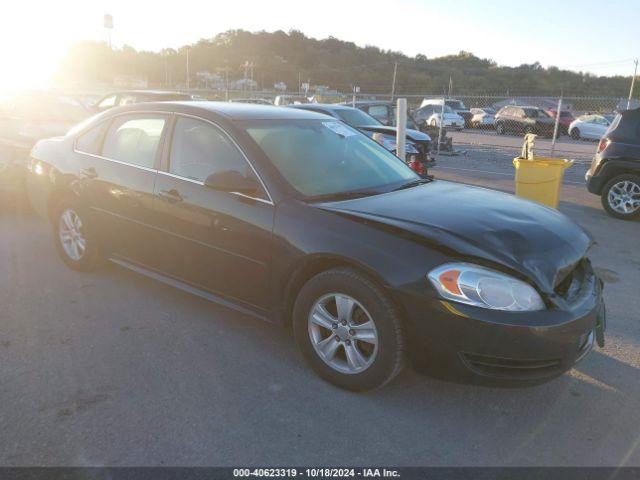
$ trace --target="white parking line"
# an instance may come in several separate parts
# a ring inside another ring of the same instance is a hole
[[[508,173],[492,171],[473,169],[462,168],[456,167],[436,166],[435,169],[455,170],[462,171],[491,174],[500,175],[513,177],[513,173]],[[577,182],[568,180],[564,180],[563,184],[564,183],[579,185],[584,185],[584,182]]]

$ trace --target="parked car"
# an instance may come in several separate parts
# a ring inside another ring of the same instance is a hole
[[[244,103],[262,105],[272,105],[274,104],[270,101],[266,99],[258,98],[237,98],[235,99],[229,99],[229,102],[236,103]]]
[[[310,103],[309,99],[305,96],[301,95],[279,95],[275,97],[274,105],[279,106],[286,106],[296,104],[305,104]]]
[[[587,115],[583,115],[572,121],[568,128],[568,134],[575,140],[583,139],[599,140],[603,136],[610,126],[614,117],[608,115],[591,114]]]
[[[470,121],[470,126],[473,128],[494,128],[496,111],[490,107],[485,107],[483,108],[471,108],[470,111],[472,113],[472,117]]]
[[[5,97],[0,103],[0,173],[3,190],[12,190],[17,196],[21,194],[23,181],[25,176],[29,152],[38,140],[55,136],[64,135],[72,126],[89,117],[90,113],[76,97],[54,91],[28,91]]]
[[[587,189],[592,193],[601,196],[602,205],[607,213],[614,217],[626,220],[640,218],[640,109],[626,110],[617,115],[598,144],[597,152],[586,175]]]
[[[450,107],[453,111],[464,119],[464,123],[463,126],[469,128],[471,127],[471,122],[473,115],[471,111],[465,106],[463,102],[459,100],[453,99],[431,98],[433,99],[424,99],[420,107],[424,107],[430,105],[441,106],[444,102],[446,106]]]
[[[91,107],[93,112],[101,112],[114,107],[147,102],[170,101],[185,101],[204,100],[204,98],[193,94],[181,92],[153,90],[130,90],[128,91],[113,92],[104,96]]]
[[[413,116],[418,125],[427,125],[431,127],[440,127],[443,107],[442,104],[438,105],[430,104],[417,109],[413,112]],[[453,111],[450,106],[444,105],[444,120],[443,127],[459,130],[464,129],[465,119]]]
[[[394,102],[371,100],[361,100],[355,102],[355,107],[363,111],[375,119],[383,125],[393,127],[397,126],[397,106]],[[407,128],[415,130],[419,130],[417,125],[410,111],[407,111]],[[344,105],[353,106],[353,102],[346,102]]]
[[[358,109],[339,104],[307,104],[305,105],[294,105],[290,108],[297,108],[324,114],[340,120],[362,132],[382,145],[393,153],[397,153],[397,128],[383,125],[378,120]],[[418,174],[425,174],[430,162],[429,157],[431,138],[426,134],[417,130],[407,129],[406,136],[406,144],[407,162]]]
[[[528,106],[505,106],[496,114],[495,121],[495,129],[498,134],[511,133],[523,134],[533,133],[546,136],[553,136],[555,121],[540,108]]]
[[[545,381],[571,368],[590,351],[595,337],[602,346],[605,321],[602,285],[586,256],[593,239],[578,225],[558,211],[501,192],[419,176],[388,151],[348,125],[306,110],[227,103],[151,103],[117,108],[99,115],[61,138],[41,141],[33,148],[28,187],[35,210],[51,219],[56,247],[65,265],[80,271],[94,270],[100,257],[155,279],[253,316],[281,325],[292,325],[296,342],[310,367],[325,380],[344,388],[364,391],[384,385],[399,373],[406,357],[417,364],[437,366],[449,372],[517,384]]]
[[[559,123],[558,121],[559,134],[568,134],[568,130],[570,125],[575,119],[573,113],[567,110],[563,110],[560,114]],[[545,109],[545,111],[551,118],[555,120],[557,113],[557,109]]]

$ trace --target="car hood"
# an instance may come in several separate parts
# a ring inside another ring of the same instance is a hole
[[[365,126],[358,126],[357,129],[365,130],[371,132],[378,132],[394,136],[396,136],[397,128],[395,127],[380,125],[367,125]],[[429,141],[431,140],[430,136],[420,131],[412,129],[406,129],[406,135],[408,139],[415,141]]]
[[[323,203],[319,207],[347,216],[366,220],[372,224],[386,225],[409,232],[426,241],[431,245],[464,260],[478,259],[503,266],[533,281],[543,293],[553,295],[555,286],[566,277],[586,254],[593,241],[589,234],[566,216],[553,209],[497,191],[440,180],[434,180],[428,184],[385,194],[337,202]]]

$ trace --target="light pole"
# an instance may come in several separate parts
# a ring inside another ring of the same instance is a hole
[[[395,101],[394,100],[395,91],[396,79],[398,62],[395,62],[394,67],[393,77],[391,95],[391,102]]]
[[[112,49],[111,32],[113,28],[113,16],[109,14],[105,14],[103,18],[103,24],[105,29],[107,30],[108,42],[109,49]]]

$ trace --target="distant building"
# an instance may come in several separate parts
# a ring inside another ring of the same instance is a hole
[[[274,84],[274,89],[278,91],[286,91],[287,89],[287,84],[281,81]]]

